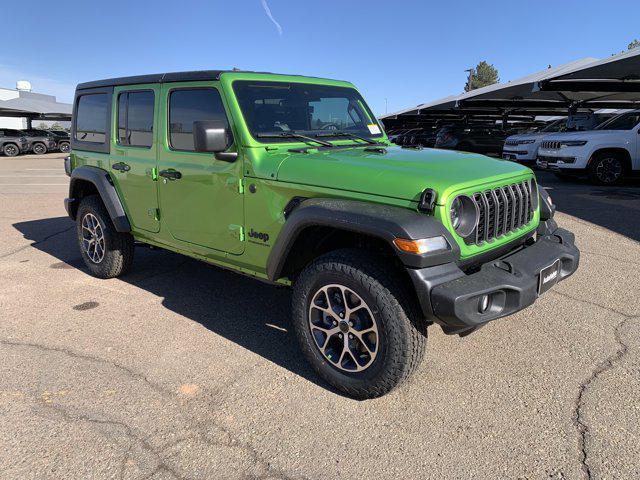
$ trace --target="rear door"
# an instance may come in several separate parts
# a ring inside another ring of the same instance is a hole
[[[120,87],[115,88],[113,98],[113,122],[114,122],[110,160],[111,174],[118,192],[123,200],[123,204],[133,228],[158,233],[160,225],[158,216],[157,173],[157,115],[160,98],[160,88],[157,84]]]
[[[213,153],[203,153],[194,151],[193,124],[197,121],[222,120],[233,127],[218,82],[185,82],[162,84],[163,111],[162,144],[159,153],[159,172],[161,176],[158,185],[160,198],[162,229],[167,228],[178,246],[185,243],[234,254],[241,254],[244,250],[243,225],[244,221],[243,198],[241,191],[242,161],[240,157],[233,162],[218,160]]]

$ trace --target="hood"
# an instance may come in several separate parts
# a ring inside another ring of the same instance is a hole
[[[280,162],[277,172],[277,180],[282,181],[377,195],[407,200],[417,200],[424,188],[433,188],[437,193],[438,204],[445,202],[448,195],[457,190],[485,184],[531,174],[529,169],[516,163],[492,158],[477,154],[433,149],[414,150],[391,146],[385,148],[386,153],[367,152],[364,148],[313,150],[308,153],[290,153]]]
[[[533,139],[535,140],[540,139],[549,134],[547,134],[539,132],[535,132],[533,133],[526,133],[514,135],[510,136],[506,138],[506,141],[528,140]]]
[[[572,140],[576,139],[583,140],[588,140],[596,137],[600,137],[615,134],[621,132],[616,130],[590,130],[588,131],[580,131],[560,133],[549,134],[544,136],[544,140]]]

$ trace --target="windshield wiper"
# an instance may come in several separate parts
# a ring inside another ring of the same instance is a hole
[[[380,142],[348,132],[336,132],[334,133],[330,133],[316,134],[315,137],[347,137],[360,140],[372,145],[376,145],[380,144]]]
[[[256,136],[259,138],[295,138],[303,140],[309,142],[314,142],[324,146],[330,147],[334,147],[335,145],[327,141],[321,140],[304,135],[292,132],[281,132],[283,133],[263,134],[257,134]]]

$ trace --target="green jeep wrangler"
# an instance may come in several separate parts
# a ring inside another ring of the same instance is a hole
[[[488,322],[531,306],[539,295],[577,270],[579,257],[573,234],[558,227],[553,218],[555,208],[546,192],[539,188],[531,170],[520,165],[475,154],[392,146],[368,105],[351,83],[308,77],[232,71],[198,71],[110,79],[78,84],[74,103],[72,151],[64,166],[71,178],[66,210],[77,223],[78,244],[86,266],[95,277],[110,278],[124,274],[133,264],[134,241],[167,249],[268,282],[292,287],[292,323],[303,354],[323,379],[352,398],[370,398],[385,394],[409,377],[423,358],[428,326],[436,322],[448,334],[467,335]]]

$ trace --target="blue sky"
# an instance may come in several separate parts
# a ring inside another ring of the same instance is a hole
[[[303,74],[350,80],[358,86],[376,114],[384,114],[386,98],[389,112],[462,91],[466,74],[464,70],[484,59],[498,68],[501,80],[514,79],[537,70],[589,56],[602,58],[625,49],[631,40],[640,37],[640,3],[601,0],[535,1],[423,1],[289,0],[165,1],[145,2],[132,0],[52,1],[31,0],[28,15],[22,2],[5,2],[1,8],[4,18],[25,20],[4,22],[0,31],[0,86],[13,88],[17,79],[31,80],[35,91],[57,95],[60,100],[70,101],[76,83],[99,78],[182,70],[228,68]]]

